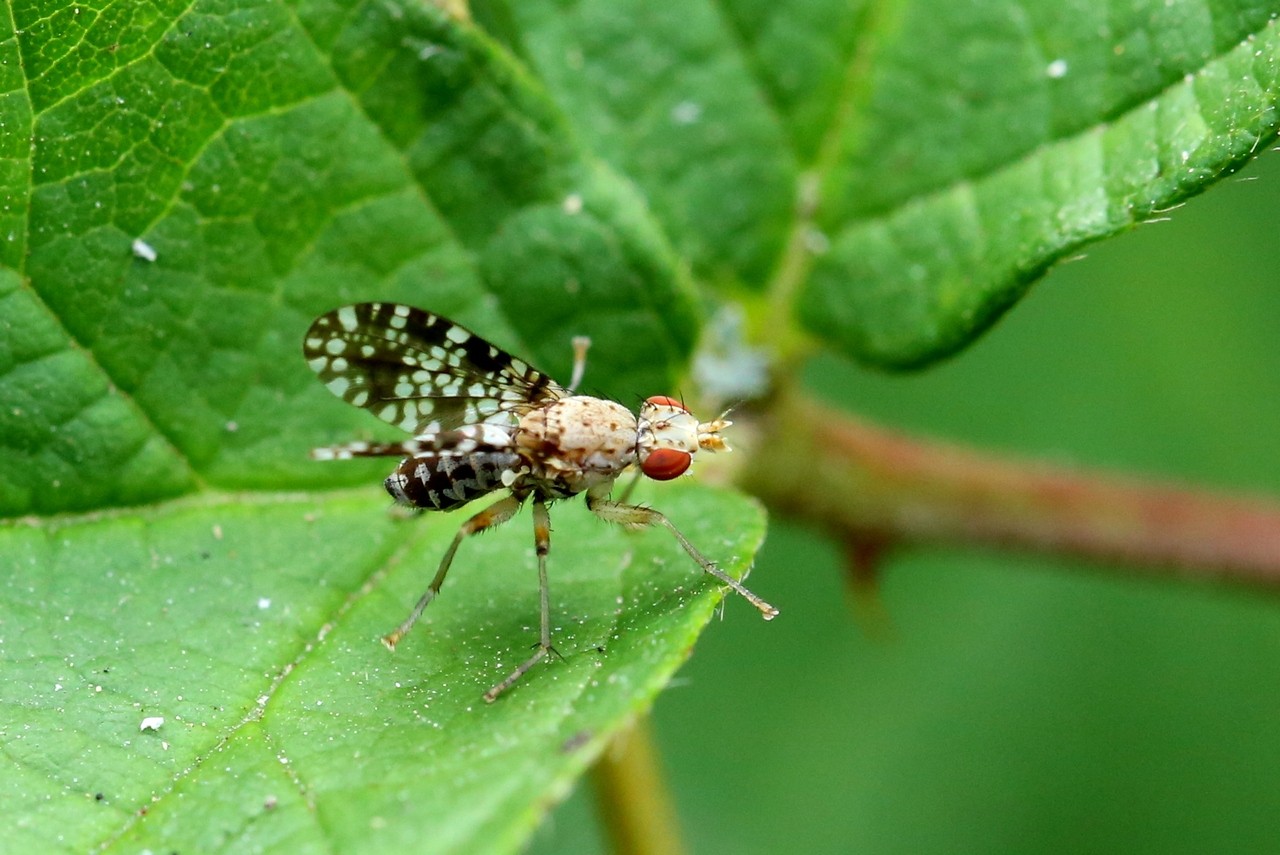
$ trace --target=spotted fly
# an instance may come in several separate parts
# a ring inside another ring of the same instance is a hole
[[[652,396],[641,404],[638,415],[610,400],[574,394],[584,372],[588,339],[574,339],[575,358],[571,383],[566,387],[459,325],[430,312],[400,304],[372,302],[336,308],[315,320],[305,337],[303,351],[308,363],[332,393],[412,435],[412,439],[390,443],[357,442],[313,450],[314,459],[337,460],[373,456],[403,457],[384,484],[399,504],[430,511],[449,511],[497,490],[509,494],[465,521],[442,558],[435,576],[406,619],[382,639],[393,650],[440,591],[458,546],[467,537],[506,522],[531,499],[540,588],[541,632],[535,653],[483,696],[491,702],[552,652],[547,567],[550,538],[549,503],[585,492],[587,507],[601,519],[633,529],[656,525],[668,529],[701,569],[741,595],[770,620],[779,612],[703,556],[666,516],[651,508],[612,500],[609,493],[618,477],[632,465],[651,480],[670,480],[687,471],[696,452],[729,450],[720,432],[731,424],[723,418],[701,424],[680,401],[666,396]]]

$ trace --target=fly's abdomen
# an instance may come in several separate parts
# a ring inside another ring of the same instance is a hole
[[[505,486],[503,482],[504,473],[516,471],[521,459],[513,452],[495,451],[458,455],[422,455],[405,459],[385,481],[386,490],[398,503],[429,510],[451,510]]]

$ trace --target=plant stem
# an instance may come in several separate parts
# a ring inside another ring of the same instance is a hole
[[[1280,586],[1280,505],[1276,501],[1222,495],[1034,462],[1018,462],[958,446],[915,439],[864,423],[796,394],[774,402],[762,424],[756,454],[738,475],[740,484],[774,511],[819,524],[848,546],[935,543],[982,545],[1057,553],[1120,564],[1158,576],[1173,575],[1267,586]]]
[[[631,729],[620,734],[598,760],[592,770],[592,780],[602,824],[609,836],[613,852],[619,855],[679,855],[685,851],[676,816],[662,773],[649,718],[645,716],[637,719]]]

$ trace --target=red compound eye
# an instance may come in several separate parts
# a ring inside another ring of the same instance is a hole
[[[662,481],[674,479],[685,472],[691,464],[692,456],[689,452],[668,448],[659,448],[650,453],[641,467],[644,474],[651,479]]]
[[[674,408],[682,411],[687,412],[687,408],[677,399],[667,396],[652,396],[647,398],[646,402],[657,406],[665,406]]]

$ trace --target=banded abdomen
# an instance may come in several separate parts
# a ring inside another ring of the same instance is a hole
[[[402,461],[384,483],[389,494],[399,503],[429,510],[451,510],[502,487],[504,473],[515,471],[520,464],[520,457],[511,451],[486,451],[460,455],[426,454],[408,458]]]

